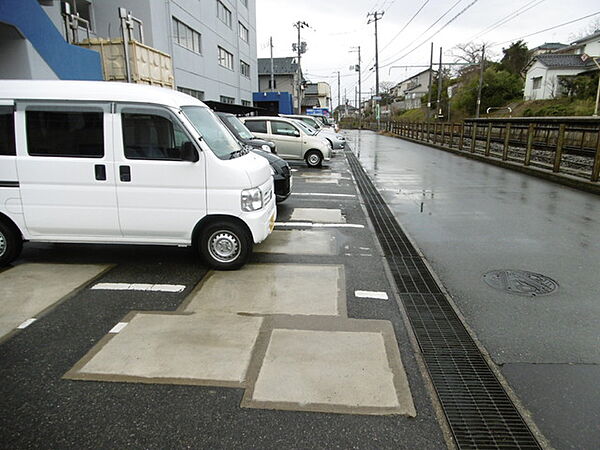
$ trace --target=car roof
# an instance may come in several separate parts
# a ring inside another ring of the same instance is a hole
[[[206,106],[204,103],[193,97],[175,90],[156,86],[128,83],[100,81],[36,80],[3,80],[0,84],[0,99],[9,100],[32,100],[113,101],[158,104],[176,107],[197,105],[198,106]]]
[[[294,118],[278,116],[247,116],[240,119],[249,120],[280,120],[289,121],[294,119]]]

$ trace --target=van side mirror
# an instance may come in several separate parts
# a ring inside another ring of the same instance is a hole
[[[196,162],[199,160],[199,154],[194,145],[191,141],[187,141],[182,144],[181,151],[181,158],[183,161]]]
[[[298,130],[294,130],[293,135],[293,136],[298,137],[300,137],[300,132]]]

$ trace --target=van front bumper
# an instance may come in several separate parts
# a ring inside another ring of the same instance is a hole
[[[266,239],[270,235],[273,230],[277,216],[276,204],[275,199],[275,195],[272,195],[271,199],[267,205],[263,208],[261,210],[245,214],[243,219],[250,229],[255,245]]]

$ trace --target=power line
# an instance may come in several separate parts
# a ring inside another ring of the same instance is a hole
[[[391,65],[409,55],[415,51],[438,34],[440,32],[453,22],[480,0],[474,0],[464,8],[441,27],[435,32],[414,48],[397,59],[389,63],[383,65],[382,67],[387,67]]]
[[[470,42],[494,30],[524,13],[537,6],[547,0],[533,0],[528,3],[524,5],[502,18],[492,24],[469,39],[468,42]]]
[[[425,1],[422,5],[414,14],[408,21],[392,39],[381,49],[382,53],[394,40],[398,38],[398,37],[412,22],[416,17],[430,1],[431,0],[425,0]]]
[[[573,20],[560,24],[541,30],[536,32],[521,36],[517,38],[510,39],[506,41],[501,42],[492,44],[491,46],[496,46],[505,44],[510,42],[514,42],[520,40],[539,34],[558,28],[595,16],[600,14],[600,11],[593,13]]]
[[[430,30],[446,16],[460,3],[464,0],[457,0],[448,10],[434,22],[425,30],[423,32],[407,45],[397,52],[392,56],[386,59],[389,60],[393,58],[400,54],[409,47],[416,42],[424,35]]]

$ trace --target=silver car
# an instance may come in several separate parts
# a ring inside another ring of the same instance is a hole
[[[309,126],[317,131],[319,136],[321,136],[326,139],[331,145],[333,149],[341,149],[345,148],[346,142],[345,137],[342,135],[337,133],[331,128],[323,126],[323,125],[318,118],[308,115],[280,115],[284,117],[300,120]]]

